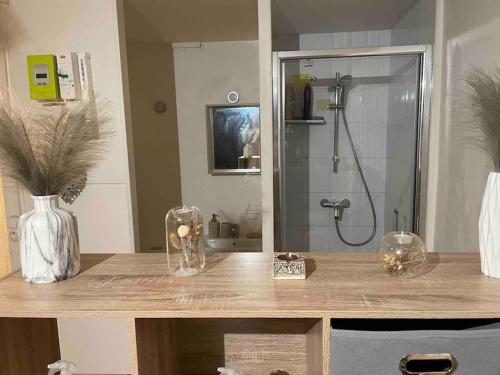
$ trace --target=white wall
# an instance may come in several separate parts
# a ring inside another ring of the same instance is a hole
[[[122,35],[120,35],[121,1],[111,0],[48,0],[44,1],[16,0],[9,5],[7,15],[9,74],[11,88],[23,99],[29,100],[26,60],[26,55],[54,53],[62,51],[83,51],[91,53],[95,92],[98,96],[110,101],[115,133],[105,162],[90,176],[87,188],[71,209],[78,215],[81,249],[83,253],[133,252],[138,239],[135,235],[134,212],[133,166],[129,164],[129,150],[127,146],[128,114],[127,89],[127,78],[121,74],[127,63],[121,58],[124,51]],[[78,370],[84,373],[130,373],[128,342],[114,340],[115,331],[127,332],[126,321],[111,321],[104,327],[96,321],[59,320],[62,356],[66,359],[81,359]],[[101,343],[111,357],[120,360],[108,361],[105,354],[92,352],[96,342]]]
[[[442,16],[437,21],[443,42],[443,59],[437,63],[442,64],[442,80],[434,83],[441,86],[439,146],[439,170],[437,183],[436,212],[435,220],[434,249],[438,251],[469,251],[478,249],[478,220],[483,191],[488,173],[492,169],[484,155],[468,143],[466,131],[470,110],[464,97],[464,78],[471,65],[491,70],[500,65],[500,44],[497,39],[500,34],[500,3],[496,0],[484,0],[478,3],[465,0],[445,0]]]
[[[260,102],[261,106],[260,110],[261,124],[261,157],[262,179],[261,195],[262,203],[262,212],[263,248],[264,252],[274,252],[274,193],[273,178],[274,174],[273,143],[273,124],[272,79],[273,75],[272,66],[272,34],[271,11],[271,0],[258,0],[258,5],[259,63]]]
[[[26,56],[30,54],[56,53],[60,51],[85,51],[91,54],[96,96],[110,101],[115,134],[105,161],[90,177],[86,189],[72,208],[78,214],[81,252],[131,252],[135,249],[131,193],[124,101],[122,67],[120,52],[116,1],[110,0],[73,1],[53,0],[34,3],[28,0],[16,0],[9,5],[7,21],[9,40],[9,71],[11,88],[22,98],[29,101],[29,90],[27,78]]]
[[[249,203],[261,205],[261,193],[260,176],[242,176],[238,175],[224,176],[213,176],[208,173],[206,128],[206,104],[227,104],[226,97],[229,90],[236,90],[240,96],[240,103],[259,103],[259,53],[257,41],[238,41],[236,42],[220,42],[202,43],[200,48],[174,48],[175,81],[180,155],[182,199],[183,204],[198,206],[204,215],[205,222],[209,221],[213,212],[221,215],[221,220],[242,224],[242,235],[245,234],[244,212]]]

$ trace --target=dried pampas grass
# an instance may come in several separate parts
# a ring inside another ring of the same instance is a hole
[[[38,109],[28,112],[17,98],[11,96],[0,101],[0,169],[4,175],[17,181],[34,196],[66,195],[69,201],[74,200],[74,196],[65,194],[66,190],[85,180],[88,172],[96,167],[103,158],[111,134],[107,103],[103,102],[88,101],[59,107]]]
[[[473,130],[475,131],[474,140],[477,144],[488,156],[493,163],[496,172],[500,172],[500,68],[491,74],[484,70],[477,68],[473,68],[466,77],[466,84],[468,91],[468,95],[472,103],[473,110],[476,120],[473,124]]]

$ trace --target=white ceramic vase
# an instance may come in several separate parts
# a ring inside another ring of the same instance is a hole
[[[20,248],[22,274],[27,282],[36,283],[49,283],[63,280],[75,276],[80,270],[80,259],[78,229],[76,217],[71,211],[59,208],[59,195],[50,196],[33,196],[34,210],[26,213],[19,218]]]
[[[481,264],[481,270],[486,275],[492,277],[500,278],[500,173],[496,172],[490,172],[483,197],[480,217],[479,222],[479,233]]]

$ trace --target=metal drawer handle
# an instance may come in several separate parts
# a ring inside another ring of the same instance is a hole
[[[403,375],[450,375],[454,373],[458,367],[458,361],[452,354],[446,353],[439,353],[435,354],[410,354],[402,358],[399,365],[400,370]]]

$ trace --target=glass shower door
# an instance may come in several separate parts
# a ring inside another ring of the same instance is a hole
[[[281,68],[279,132],[279,212],[280,246],[281,250],[347,252],[375,252],[381,237],[387,232],[395,230],[416,231],[416,211],[419,170],[418,158],[420,134],[422,55],[414,54],[350,57],[317,58],[281,60]]]

